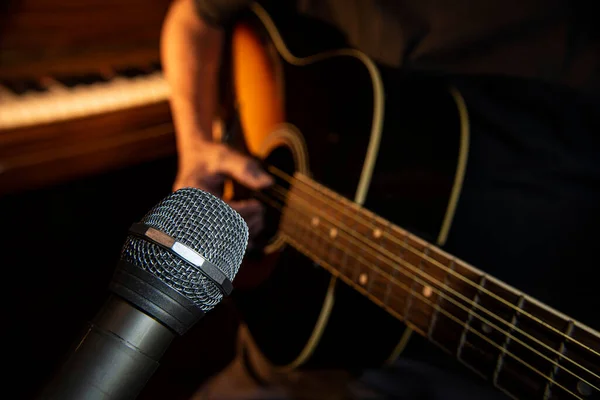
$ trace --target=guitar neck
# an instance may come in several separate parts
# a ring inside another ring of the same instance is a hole
[[[461,362],[511,396],[518,398],[542,398],[546,399],[585,398],[600,393],[600,335],[594,331],[475,268],[329,190],[301,174],[297,174],[288,193],[279,231],[287,242],[425,337],[456,357]]]

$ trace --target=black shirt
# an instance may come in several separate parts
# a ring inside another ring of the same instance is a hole
[[[287,3],[299,13],[325,21],[343,32],[350,43],[382,64],[417,70],[430,70],[464,74],[489,74],[542,79],[588,90],[597,89],[599,84],[600,59],[598,29],[588,16],[592,14],[593,1],[583,0],[567,1],[555,0],[490,0],[482,1],[456,0],[449,2],[442,0],[280,0],[275,3]],[[210,23],[222,26],[230,22],[252,2],[251,0],[195,0],[199,15]]]

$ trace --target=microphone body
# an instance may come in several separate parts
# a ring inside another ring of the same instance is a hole
[[[54,380],[42,396],[43,399],[77,399],[94,400],[117,399],[132,399],[136,398],[158,367],[160,358],[175,337],[175,333],[151,317],[134,307],[128,302],[117,296],[111,295],[93,321],[88,327],[80,341],[58,373],[59,379]]]
[[[38,398],[48,400],[131,400],[137,397],[158,367],[160,359],[175,337],[183,334],[226,296],[230,294],[233,287],[231,282],[237,273],[246,249],[248,238],[248,228],[242,217],[219,198],[198,189],[186,188],[173,193],[152,209],[141,221],[131,226],[118,264],[110,284],[110,295],[60,368]]]

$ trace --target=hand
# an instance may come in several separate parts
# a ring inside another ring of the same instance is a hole
[[[255,190],[265,188],[273,183],[273,178],[264,171],[254,159],[237,152],[223,144],[199,141],[193,145],[186,148],[180,152],[178,173],[173,187],[173,191],[185,187],[195,187],[209,192],[219,197],[223,197],[223,186],[226,179],[231,178],[242,185]],[[236,201],[229,201],[230,206],[240,213],[248,225],[249,231],[249,239],[248,248],[252,248],[254,240],[264,227],[264,205],[255,199]]]

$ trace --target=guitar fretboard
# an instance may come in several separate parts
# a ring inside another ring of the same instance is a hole
[[[298,173],[288,193],[280,230],[289,243],[416,331],[453,355],[464,364],[512,397],[530,399],[596,398],[600,392],[600,334],[533,299],[419,238],[379,217]]]

